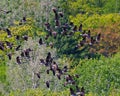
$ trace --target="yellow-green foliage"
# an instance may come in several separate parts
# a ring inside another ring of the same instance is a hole
[[[19,21],[15,21],[14,24],[15,25],[8,28],[11,32],[12,33],[12,37],[10,38],[7,37],[7,32],[6,32],[2,30],[0,30],[0,41],[4,42],[7,41],[11,42],[15,45],[13,46],[17,46],[16,35],[20,35],[21,36],[25,34],[29,36],[30,37],[34,37],[36,35],[44,35],[45,33],[46,32],[41,32],[41,30],[40,29],[35,27],[34,23],[35,21],[31,18],[27,18],[27,22],[26,20],[25,24],[21,25],[19,25]],[[5,51],[0,50],[0,81],[3,81],[1,82],[5,81],[5,74],[6,68],[5,64],[3,64],[5,60],[8,60],[6,54],[12,51],[13,53],[13,50],[7,49],[6,44],[4,44],[5,46]]]
[[[78,24],[82,23],[85,29],[90,28],[97,28],[103,26],[108,26],[116,23],[120,23],[119,19],[120,21],[120,15],[118,14],[105,14],[101,15],[95,14],[91,16],[86,15],[88,14],[80,15],[82,14],[78,14],[74,17],[72,16],[68,17],[70,18],[70,21],[74,22],[75,25],[80,25]]]
[[[10,96],[69,96],[70,92],[69,94],[69,90],[67,90],[60,92],[56,92],[58,93],[49,91],[37,89],[29,89],[23,92],[19,91],[21,90],[16,91],[12,91],[9,95]]]

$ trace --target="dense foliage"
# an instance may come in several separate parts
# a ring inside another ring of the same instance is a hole
[[[120,48],[120,16],[119,14],[120,6],[119,0],[58,0],[56,3],[56,0],[28,0],[17,0],[14,2],[11,0],[3,0],[0,4],[1,4],[0,11],[0,96],[49,96],[69,96],[76,91],[78,86],[81,90],[84,86],[85,96],[120,96],[120,62],[120,54],[119,56]],[[52,69],[50,69],[50,75],[46,74],[46,71],[52,67],[48,66],[41,65],[40,60],[43,59],[45,60],[48,52],[51,52],[53,59],[58,65],[62,71],[66,65],[68,67],[68,71],[61,75],[57,69],[55,76]],[[81,41],[84,41],[84,35],[88,35],[89,31],[91,33],[90,35],[95,41],[99,33],[101,36],[100,41],[95,43],[91,45],[91,38],[86,38],[85,43],[81,43]],[[20,55],[22,51],[29,49],[29,48],[33,50],[30,53],[30,58],[27,57],[23,58]],[[73,78],[75,82],[69,83],[71,84],[66,84],[66,76]],[[48,80],[51,85],[48,89],[45,84]],[[10,30],[13,36],[9,37],[7,31]],[[9,48],[10,46],[6,45],[9,41],[14,48]],[[20,56],[20,60],[21,62],[16,61],[16,57]],[[16,48],[21,44],[19,51],[16,51]],[[28,40],[24,40],[24,36],[28,36]],[[20,36],[20,40],[17,40],[16,36]],[[48,26],[45,25],[50,24],[50,32]],[[8,56],[12,53],[12,59]],[[82,30],[79,30],[81,25],[82,23]],[[59,20],[59,24],[57,23]]]

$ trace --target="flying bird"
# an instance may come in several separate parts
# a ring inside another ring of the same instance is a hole
[[[11,49],[12,49],[13,45],[13,43],[6,41],[5,42],[7,47]]]
[[[79,29],[80,32],[82,32],[82,24],[80,24]]]
[[[21,64],[20,57],[18,56],[17,55],[16,60],[17,64]]]
[[[22,45],[18,45],[15,49],[17,51],[19,51],[21,46]]]
[[[7,32],[7,37],[12,37],[11,31],[7,28],[7,29],[4,30]]]
[[[39,44],[42,45],[43,43],[43,41],[41,37],[39,40]]]
[[[26,35],[22,36],[23,40],[28,41],[28,37],[29,36]]]
[[[50,82],[48,81],[46,81],[46,87],[49,88],[50,86]]]
[[[8,54],[7,55],[9,60],[13,59],[12,58],[12,54],[10,53]]]

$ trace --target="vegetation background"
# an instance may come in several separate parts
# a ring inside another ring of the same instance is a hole
[[[55,61],[62,67],[66,65],[73,68],[69,69],[69,74],[77,74],[81,76],[76,80],[79,87],[84,86],[85,90],[85,96],[120,96],[120,36],[120,0],[1,0],[0,3],[0,42],[10,41],[16,46],[20,44],[22,45],[22,49],[30,48],[34,49],[33,56],[36,57],[29,61],[25,61],[25,65],[24,63],[23,66],[19,66],[16,64],[15,57],[21,52],[15,52],[14,49],[12,50],[6,48],[5,51],[0,50],[0,96],[60,96],[70,96],[69,88],[70,86],[64,87],[60,85],[63,84],[64,80],[60,81],[51,74],[49,77],[42,72],[42,80],[38,82],[40,83],[40,87],[36,88],[33,88],[34,82],[38,79],[32,75],[33,70],[34,71],[40,70],[47,71],[43,66],[39,66],[38,61],[39,63],[39,58],[44,58],[49,51],[51,52],[53,57],[55,57]],[[74,36],[69,39],[65,38],[58,39],[49,38],[46,43],[55,42],[56,46],[52,49],[46,45],[41,47],[38,44],[39,38],[43,38],[47,33],[45,29],[44,23],[49,21],[53,27],[54,25],[54,14],[52,10],[53,7],[57,8],[58,10],[63,12],[64,16],[62,22],[73,22],[78,28],[81,23],[83,26],[83,30],[90,30],[92,35],[97,35],[95,34],[101,33],[101,39],[98,45],[94,45],[94,48],[88,47],[84,50],[74,53],[70,53],[76,43],[80,41],[81,39],[77,39],[79,32],[76,32]],[[28,35],[30,39],[26,41],[21,40],[20,42],[16,41],[15,37],[7,38],[7,35],[3,28],[9,28],[13,35],[18,35],[22,36],[24,35]],[[51,89],[47,89],[44,83],[48,78],[52,78],[57,85],[52,84]],[[20,21],[25,15],[27,21],[24,25],[19,25]],[[9,53],[14,53],[13,58],[10,62],[7,55]],[[5,12],[10,11],[8,14]],[[75,43],[70,43],[74,41]]]

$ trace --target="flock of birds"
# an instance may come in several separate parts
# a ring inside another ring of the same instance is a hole
[[[86,43],[91,46],[94,44],[99,42],[101,38],[101,34],[100,33],[95,36],[91,36],[91,33],[89,29],[86,33],[86,31],[82,29],[83,24],[80,24],[79,28],[71,22],[70,23],[66,23],[62,24],[60,21],[62,17],[63,19],[64,14],[61,12],[57,12],[59,11],[55,8],[51,9],[53,10],[55,16],[54,20],[55,24],[55,26],[52,26],[49,22],[45,23],[45,27],[47,32],[47,35],[44,37],[46,41],[51,35],[55,40],[57,37],[57,35],[65,36],[69,37],[73,36],[75,32],[80,32],[79,36],[83,38],[82,39],[75,47],[75,49],[81,48],[80,47],[85,45]],[[61,76],[65,75],[64,78],[65,80],[64,87],[68,85],[73,85],[76,87],[74,88],[70,87],[70,92],[71,96],[85,96],[85,92],[84,87],[80,88],[78,86],[76,83],[76,78],[79,78],[79,75],[75,74],[76,75],[72,75],[68,74],[68,70],[71,69],[67,67],[69,66],[65,66],[62,68],[60,68],[56,62],[55,62],[53,57],[51,56],[51,52],[48,52],[48,53],[45,59],[40,58],[40,64],[45,65],[47,69],[46,73],[49,74],[51,71],[54,77],[55,76],[59,79],[57,80],[61,80]],[[8,49],[13,49],[14,47],[15,51],[17,51],[21,50],[21,52],[20,56],[17,56],[16,59],[16,63],[19,65],[23,64],[22,63],[21,58],[31,58],[30,53],[30,52],[34,50],[30,48],[23,50],[21,48],[22,45],[19,45],[15,46],[12,42],[8,41],[0,41],[0,50],[5,51],[5,49],[10,48]],[[29,38],[28,35],[21,36],[17,35],[15,37],[17,41],[21,40],[28,41]],[[2,29],[7,33],[7,37],[10,38],[13,36],[14,36],[11,31],[7,28],[6,29]],[[44,38],[40,38],[38,42],[39,46],[41,46],[46,43],[45,42],[43,39]],[[50,82],[49,80],[45,82],[47,88],[51,88],[50,87],[51,80]],[[20,21],[19,25],[24,24],[22,23],[26,22],[26,17],[22,17],[24,18]],[[12,58],[13,53],[7,53],[7,55],[10,61]],[[35,73],[39,80],[41,77],[40,72],[36,72],[38,73]],[[54,44],[54,42],[50,42],[49,45],[51,48],[55,47]]]

